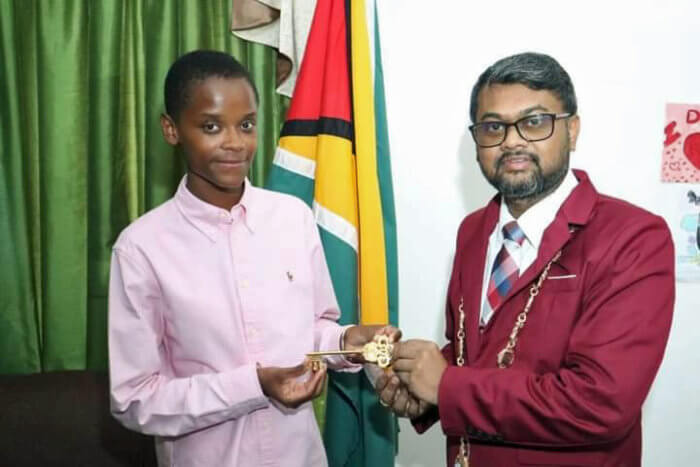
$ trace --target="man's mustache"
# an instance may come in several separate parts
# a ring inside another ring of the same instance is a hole
[[[500,169],[507,159],[513,157],[518,157],[527,156],[538,168],[540,159],[538,155],[534,153],[522,151],[516,151],[514,152],[505,152],[501,154],[496,163],[496,170]]]

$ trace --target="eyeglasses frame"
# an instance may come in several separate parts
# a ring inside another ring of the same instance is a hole
[[[499,146],[506,140],[508,133],[509,127],[515,127],[517,133],[522,139],[528,142],[536,142],[545,140],[549,138],[553,135],[556,121],[562,119],[567,119],[573,117],[575,113],[563,113],[559,114],[551,113],[538,113],[525,116],[511,123],[495,120],[478,122],[471,125],[468,128],[476,145],[482,148],[490,148]],[[551,130],[548,136],[536,139],[529,139],[522,134],[518,126],[518,123],[537,116],[548,116],[552,118],[552,123]],[[477,126],[490,123],[499,123],[504,125],[505,129],[503,135],[503,139],[498,143],[490,145],[482,145],[478,143],[475,132]]]

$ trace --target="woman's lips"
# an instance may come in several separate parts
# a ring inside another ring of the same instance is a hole
[[[241,160],[220,160],[214,161],[214,163],[222,166],[229,167],[237,167],[245,164],[247,162],[246,158]]]

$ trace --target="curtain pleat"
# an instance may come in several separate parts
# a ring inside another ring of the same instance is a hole
[[[106,326],[107,294],[111,248],[120,231],[133,219],[171,197],[184,171],[181,155],[162,140],[158,117],[163,110],[163,83],[168,67],[180,55],[195,48],[227,51],[248,66],[260,93],[258,152],[249,177],[254,184],[262,185],[273,155],[288,101],[274,92],[276,50],[235,38],[229,31],[231,0],[61,0],[0,0],[0,311],[0,373],[26,373],[62,369],[107,368]]]

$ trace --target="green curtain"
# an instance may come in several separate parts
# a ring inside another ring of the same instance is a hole
[[[158,118],[163,109],[162,86],[168,67],[181,53],[200,48],[227,51],[248,66],[260,92],[258,153],[250,175],[253,184],[261,185],[272,159],[287,102],[274,92],[276,50],[237,39],[229,31],[231,0],[0,0],[0,295],[0,373],[27,373],[63,369],[106,369],[106,309],[111,248],[120,231],[136,217],[171,197],[184,170],[180,155],[162,141]]]

